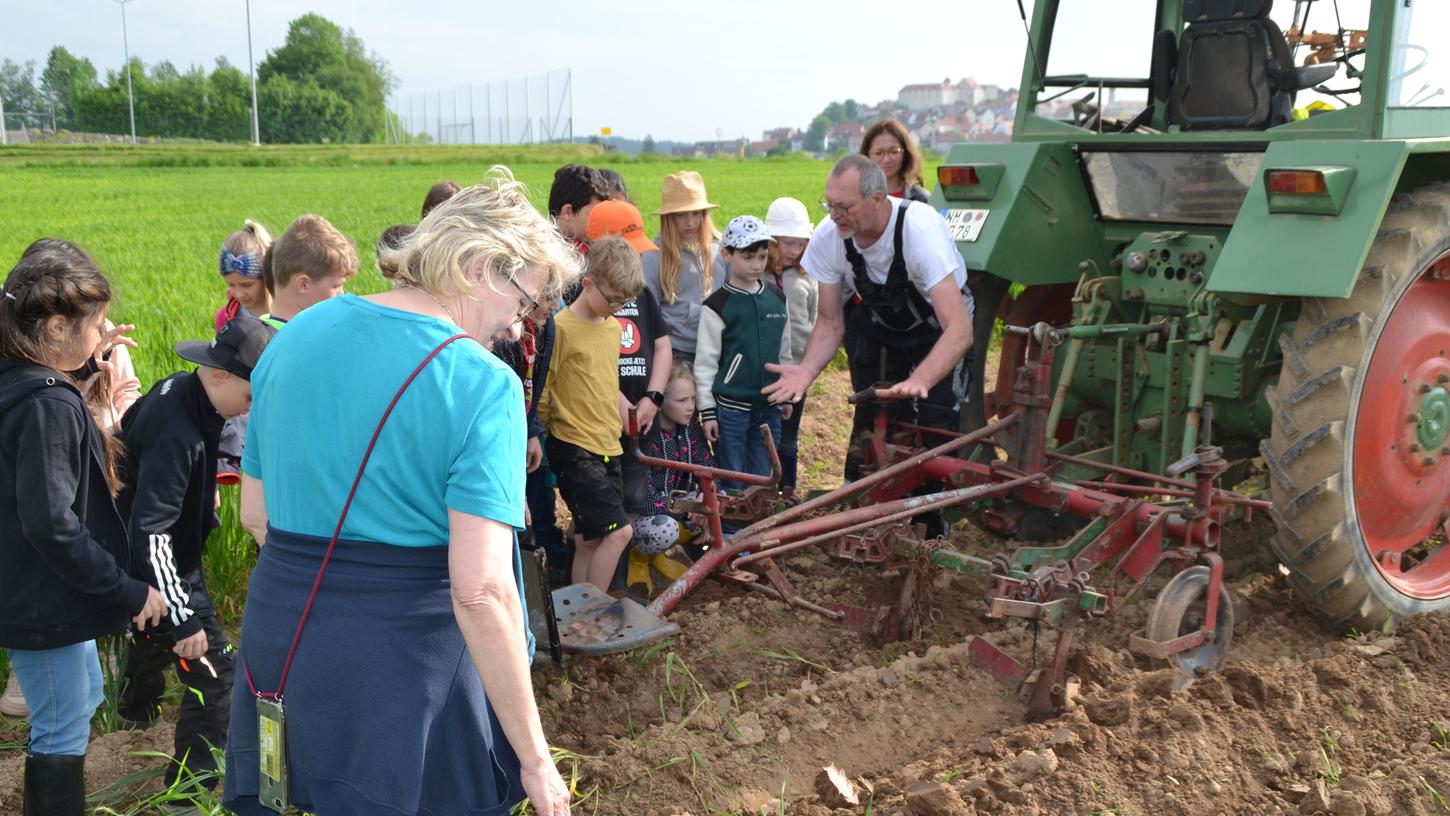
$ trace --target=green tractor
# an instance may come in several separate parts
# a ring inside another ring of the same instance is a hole
[[[1048,424],[1049,445],[1078,458],[1161,474],[1211,433],[1239,479],[1266,472],[1277,532],[1272,545],[1291,585],[1337,627],[1367,631],[1450,603],[1450,288],[1450,47],[1437,41],[1450,27],[1450,3],[1419,0],[1258,0],[1164,0],[1132,4],[1155,13],[1153,28],[1127,29],[1097,0],[1039,0],[1023,21],[1029,39],[1011,141],[958,143],[940,167],[933,201],[951,226],[970,273],[976,304],[976,348],[986,350],[997,321],[1081,326],[1056,359],[1056,389]],[[983,386],[984,350],[963,419],[967,431],[1010,409],[1011,375],[1024,353],[1020,332],[1003,340],[999,383]],[[1051,536],[1051,519],[1030,507],[994,515],[1003,534]]]

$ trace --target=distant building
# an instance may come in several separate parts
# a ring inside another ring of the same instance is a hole
[[[834,125],[828,132],[826,138],[826,150],[834,150],[844,146],[850,153],[859,151],[865,131],[865,125],[860,122],[841,122]]]
[[[972,107],[981,104],[984,100],[985,96],[983,88],[975,79],[969,77],[963,79],[954,86],[955,99],[950,101],[956,102],[968,107]]]
[[[742,154],[747,144],[745,139],[732,139],[730,140],[704,141],[695,143],[693,156],[698,157],[712,157],[718,155],[727,155],[738,156]]]
[[[916,112],[937,108],[957,101],[959,93],[957,86],[947,82],[940,83],[910,84],[902,87],[898,93],[897,102],[909,110]]]
[[[805,134],[797,129],[789,127],[782,127],[764,131],[762,141],[773,141],[779,144],[786,145],[789,150],[796,151],[804,149]]]

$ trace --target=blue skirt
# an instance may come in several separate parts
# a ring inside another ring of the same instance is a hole
[[[507,814],[523,797],[519,763],[490,706],[454,617],[445,548],[412,548],[342,540],[337,545],[303,633],[284,692],[290,797],[294,807],[322,816],[369,814],[446,816]],[[271,529],[251,579],[244,614],[239,659],[246,663],[259,691],[275,691],[294,632],[327,546],[327,540]],[[234,687],[223,802],[239,816],[269,816],[260,803],[256,702],[241,676]]]

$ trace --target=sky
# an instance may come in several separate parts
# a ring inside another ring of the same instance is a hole
[[[586,2],[562,0],[512,2],[445,0],[407,4],[390,0],[313,0],[303,3],[250,0],[255,61],[284,42],[289,21],[312,10],[355,32],[385,60],[399,81],[395,94],[403,108],[409,95],[441,92],[448,108],[455,86],[537,75],[555,69],[572,69],[574,134],[587,135],[608,126],[616,136],[690,141],[741,136],[758,139],[763,129],[786,125],[804,128],[829,101],[852,98],[867,104],[894,97],[901,85],[973,76],[983,83],[1018,86],[1025,39],[1015,0],[847,0],[831,3],[790,0],[736,0],[732,2]],[[183,69],[196,63],[210,69],[218,55],[246,71],[248,53],[245,0],[132,0],[125,6],[130,52],[149,65],[166,59]],[[101,72],[123,66],[121,7],[115,0],[0,0],[0,58],[37,61],[37,74],[53,44],[90,59]]]

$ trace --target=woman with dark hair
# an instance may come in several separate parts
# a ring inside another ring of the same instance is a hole
[[[930,194],[923,186],[922,170],[923,162],[918,148],[902,123],[894,119],[884,119],[874,123],[866,130],[859,152],[881,168],[887,179],[887,191],[890,196],[917,201],[927,202]]]
[[[9,648],[11,665],[29,701],[30,723],[25,772],[25,814],[81,816],[85,809],[84,759],[90,734],[90,719],[104,696],[95,638],[124,630],[129,618],[138,628],[157,623],[167,608],[158,590],[129,575],[130,555],[126,529],[115,506],[115,461],[72,374],[100,364],[133,326],[104,329],[111,288],[88,255],[76,245],[44,238],[29,246],[0,291],[0,565],[0,647]]]
[[[526,622],[516,532],[524,526],[526,430],[521,380],[484,346],[492,339],[519,339],[520,320],[554,300],[579,275],[581,258],[530,202],[524,187],[499,167],[488,182],[464,189],[432,210],[381,261],[395,270],[392,291],[366,296],[343,295],[307,308],[273,339],[251,377],[254,399],[243,463],[241,515],[247,529],[265,530],[265,545],[250,579],[239,651],[245,681],[234,686],[223,804],[238,816],[263,816],[296,808],[321,814],[506,814],[527,796],[538,816],[568,816],[569,792],[551,760],[528,673],[533,649]]]

